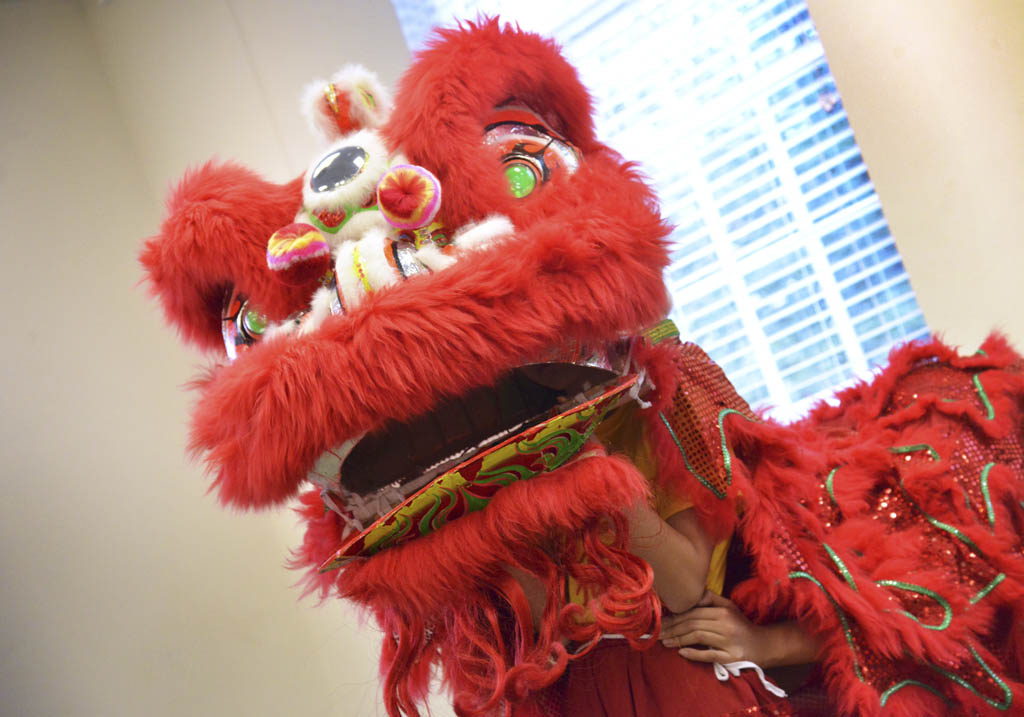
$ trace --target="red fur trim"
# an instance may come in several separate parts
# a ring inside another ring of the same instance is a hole
[[[486,509],[464,516],[438,532],[383,552],[327,576],[316,575],[314,567],[333,552],[341,538],[338,517],[317,507],[315,494],[306,495],[303,511],[310,521],[304,544],[295,557],[295,565],[309,568],[309,586],[326,596],[334,580],[338,594],[372,610],[387,638],[382,659],[385,699],[390,714],[417,714],[416,705],[427,693],[431,664],[440,664],[460,715],[487,714],[505,704],[518,702],[557,679],[570,659],[560,641],[563,637],[585,642],[605,633],[624,633],[639,649],[647,645],[640,636],[657,631],[661,605],[653,591],[653,577],[648,565],[628,552],[628,530],[622,508],[649,497],[646,481],[631,463],[619,457],[592,457],[572,462],[557,471],[514,484],[498,493]],[[506,570],[509,565],[534,575],[546,587],[547,607],[536,635]],[[591,619],[582,619],[583,606],[565,603],[565,574],[571,574],[594,600],[588,605]],[[547,552],[532,546],[547,545]]]
[[[526,203],[512,198],[492,148],[481,144],[485,123],[496,107],[513,98],[531,107],[581,150],[584,160],[610,151],[595,140],[592,118],[592,102],[572,66],[562,58],[555,42],[502,24],[492,18],[473,23],[465,22],[458,29],[440,30],[400,81],[395,111],[383,131],[392,146],[401,147],[413,163],[427,167],[437,175],[446,193],[441,215],[446,226],[458,227],[493,213],[506,214],[517,226],[537,200],[550,211],[562,204],[556,192],[541,192]],[[615,192],[602,192],[585,203],[589,208],[615,201]],[[618,184],[612,173],[603,176],[608,187]]]
[[[306,304],[310,292],[289,287],[276,278],[266,264],[266,243],[276,230],[292,222],[301,204],[301,177],[283,185],[267,182],[251,171],[233,163],[217,165],[211,162],[187,173],[167,200],[167,214],[159,233],[146,241],[140,257],[152,293],[160,300],[167,318],[181,333],[184,339],[204,349],[223,350],[220,319],[225,294],[233,285],[246,296],[259,298],[258,308],[272,319],[282,319]]]

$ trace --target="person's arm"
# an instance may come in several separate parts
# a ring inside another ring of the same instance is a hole
[[[663,619],[660,639],[666,647],[679,648],[679,654],[694,661],[727,663],[747,660],[766,668],[810,663],[816,661],[820,647],[819,641],[804,630],[798,623],[791,621],[757,625],[749,621],[730,600],[707,591],[697,606],[685,612]]]
[[[646,561],[653,569],[655,590],[665,607],[672,612],[681,612],[695,606],[703,594],[713,546],[700,528],[693,509],[685,509],[664,520],[645,502],[634,505],[628,512],[631,552]],[[511,566],[505,567],[522,588],[529,604],[535,626],[539,625],[546,601],[546,595],[543,585],[537,577]]]
[[[700,527],[693,508],[682,510],[664,520],[645,502],[634,505],[629,511],[630,551],[647,562],[653,569],[655,590],[664,605],[670,612],[681,613],[696,605],[704,593],[713,545]]]

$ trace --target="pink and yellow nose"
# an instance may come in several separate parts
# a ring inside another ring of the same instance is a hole
[[[281,228],[274,233],[268,242],[267,251],[267,262],[269,267],[282,282],[292,286],[302,286],[317,281],[330,270],[331,259],[329,245],[320,232],[313,226],[303,223],[293,223]]]

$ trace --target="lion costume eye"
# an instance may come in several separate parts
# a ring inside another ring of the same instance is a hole
[[[224,340],[226,353],[231,361],[235,360],[240,352],[260,341],[268,326],[268,320],[264,315],[249,306],[249,303],[245,296],[231,291],[225,298],[224,310],[222,314],[222,333]]]
[[[314,167],[310,175],[309,184],[312,191],[319,193],[329,192],[338,189],[351,182],[362,172],[368,157],[366,150],[359,146],[344,146],[330,152]]]
[[[516,105],[506,105],[497,109],[494,115],[485,126],[484,143],[493,147],[498,151],[510,192],[517,198],[524,198],[532,194],[560,172],[571,174],[577,170],[580,160],[578,151],[570,143],[548,127],[542,119],[529,109]]]

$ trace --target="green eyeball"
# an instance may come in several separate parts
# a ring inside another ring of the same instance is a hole
[[[509,185],[510,192],[517,198],[522,198],[531,194],[537,188],[537,175],[533,168],[528,165],[523,163],[515,162],[507,165],[505,169],[505,175]]]
[[[244,313],[243,320],[243,327],[246,333],[254,337],[262,335],[265,331],[268,323],[266,317],[256,311],[248,310]]]

